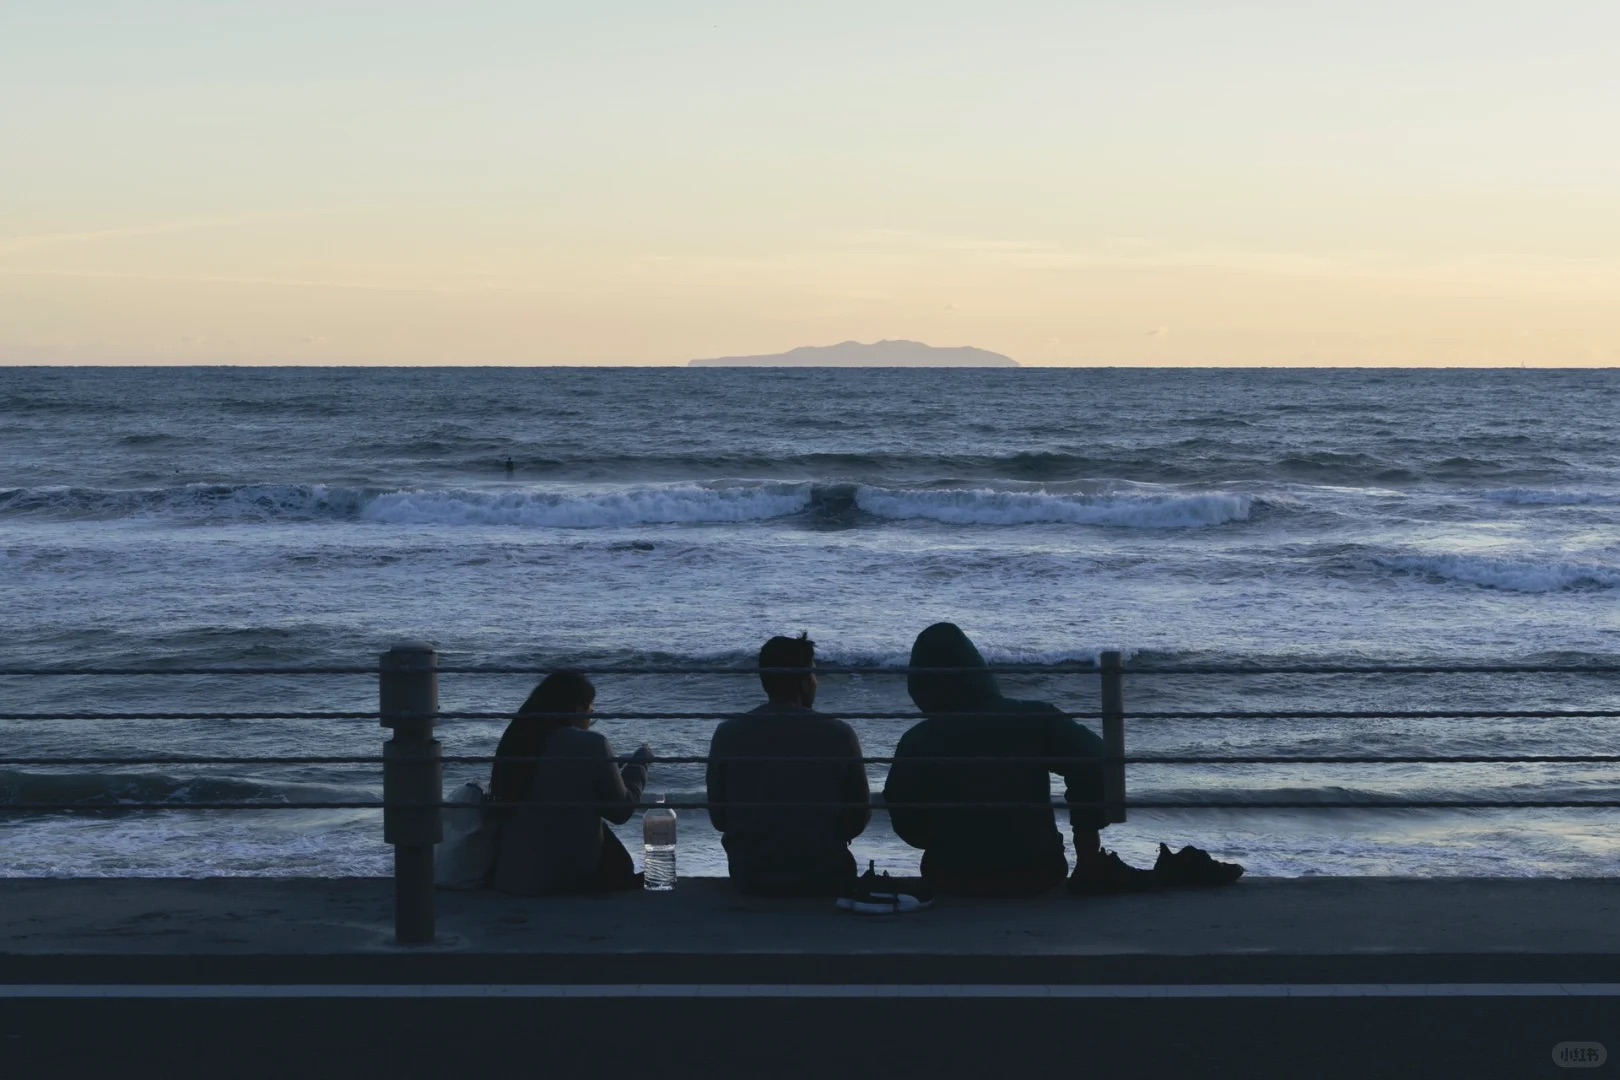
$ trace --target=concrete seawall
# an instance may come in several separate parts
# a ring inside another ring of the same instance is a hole
[[[391,883],[382,879],[0,880],[0,1030],[9,1060],[102,1067],[149,1042],[153,1052],[182,1043],[209,1059],[249,1043],[261,1048],[241,1065],[295,1076],[311,1057],[365,1076],[393,1061],[395,1077],[485,1059],[544,1019],[556,1076],[622,1073],[624,1044],[649,1037],[639,1018],[654,1008],[662,1075],[1001,1075],[1012,1067],[1107,1067],[1124,1076],[1565,1076],[1551,1055],[1559,1042],[1595,1041],[1620,1054],[1620,882],[1609,880],[1320,879],[1249,879],[1230,889],[1094,899],[1055,896],[1031,902],[945,901],[926,913],[895,917],[850,916],[826,902],[752,900],[710,880],[685,880],[675,893],[527,900],[486,893],[439,893],[439,944],[407,949],[391,944]],[[115,1046],[74,1034],[102,1022],[124,1032]],[[272,1021],[283,1041],[263,1043]],[[1616,1075],[1610,1065],[1575,1075]]]

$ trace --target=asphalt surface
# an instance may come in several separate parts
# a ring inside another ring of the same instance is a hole
[[[945,903],[918,915],[863,919],[819,902],[765,902],[735,896],[722,882],[684,881],[674,894],[527,901],[490,894],[440,894],[439,944],[409,948],[391,944],[389,881],[239,880],[196,881],[0,881],[0,1077],[434,1077],[493,1074],[532,1077],[1017,1077],[1035,1075],[1135,1077],[1596,1077],[1620,1075],[1620,1059],[1575,1069],[1620,1048],[1620,881],[1254,880],[1217,892],[1080,900]],[[1582,1043],[1561,1066],[1554,1047]]]

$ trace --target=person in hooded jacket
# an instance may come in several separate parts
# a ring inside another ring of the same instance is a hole
[[[927,718],[907,731],[898,744],[884,793],[893,828],[903,841],[921,850],[924,881],[941,892],[975,896],[1028,896],[1050,891],[1066,881],[1072,893],[1132,892],[1167,885],[1226,884],[1244,872],[1237,864],[1220,863],[1191,845],[1176,853],[1161,845],[1159,863],[1151,870],[1132,867],[1101,847],[1100,830],[1108,823],[1103,808],[1103,740],[1049,703],[1006,698],[973,642],[953,623],[939,623],[926,628],[915,641],[910,658],[911,668],[964,668],[954,673],[912,673],[907,677],[910,697]],[[1071,877],[1051,802],[1049,777],[1054,772],[1065,778],[1077,861]]]

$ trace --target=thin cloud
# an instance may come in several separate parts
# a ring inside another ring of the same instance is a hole
[[[160,222],[105,229],[49,233],[11,237],[0,237],[0,255],[37,251],[54,247],[94,244],[98,242],[197,230],[232,224],[249,219],[243,218]]]
[[[427,293],[522,292],[531,290],[486,288],[459,288],[409,285],[374,282],[273,278],[267,277],[145,274],[114,272],[18,269],[0,267],[0,276],[106,280],[209,285],[214,284],[300,288],[341,289],[386,292]]]
[[[1049,252],[1058,249],[1056,244],[1046,241],[1011,240],[969,236],[939,234],[920,231],[881,228],[864,230],[844,235],[843,242],[848,246],[864,248],[894,248],[912,250],[994,253]]]

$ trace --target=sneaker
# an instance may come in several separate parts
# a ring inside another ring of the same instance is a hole
[[[934,899],[932,891],[918,881],[895,882],[887,873],[876,875],[874,860],[846,894],[837,898],[836,905],[839,909],[862,914],[897,914],[924,910],[932,906]]]
[[[1240,864],[1217,861],[1204,850],[1188,845],[1175,852],[1161,842],[1154,870],[1166,887],[1195,887],[1229,885],[1236,882],[1246,871]]]
[[[1077,895],[1104,895],[1148,891],[1161,885],[1157,869],[1147,870],[1129,866],[1114,851],[1103,851],[1097,857],[1078,862],[1067,882],[1067,892]]]

